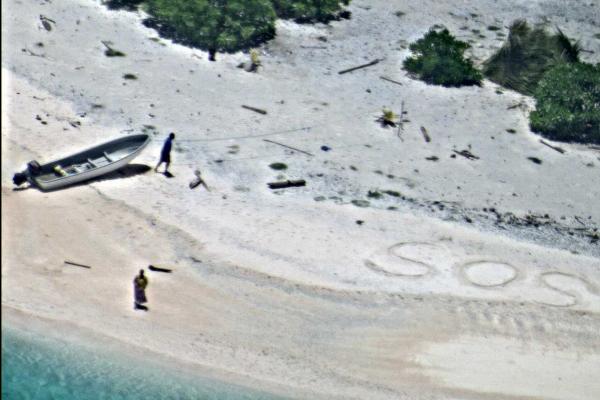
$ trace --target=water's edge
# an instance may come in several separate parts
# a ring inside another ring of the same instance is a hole
[[[64,400],[109,398],[126,400],[155,398],[160,399],[200,399],[231,400],[280,399],[279,397],[256,390],[204,377],[174,368],[150,357],[146,360],[138,355],[126,354],[117,350],[119,346],[107,346],[60,338],[54,334],[45,335],[37,329],[28,330],[18,323],[13,324],[3,318],[2,325],[2,399],[19,399],[23,398],[44,399],[48,398]]]

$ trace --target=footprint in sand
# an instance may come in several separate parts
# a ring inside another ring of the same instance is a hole
[[[398,243],[382,251],[376,252],[372,256],[365,260],[365,266],[375,272],[388,276],[415,278],[433,274],[437,270],[434,264],[436,260],[448,257],[448,251],[443,247],[436,244],[425,242],[405,242]]]
[[[471,284],[479,287],[488,288],[500,287],[505,286],[516,279],[518,276],[518,270],[513,266],[503,262],[495,261],[482,260],[468,263],[461,265],[461,271],[465,279]]]

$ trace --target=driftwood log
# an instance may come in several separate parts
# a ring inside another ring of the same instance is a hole
[[[259,113],[265,115],[267,114],[267,110],[266,112],[265,110],[253,107],[252,106],[242,105],[243,108]]]
[[[427,143],[431,142],[431,139],[425,127],[421,126],[420,130],[423,135],[424,138]]]
[[[158,267],[151,265],[149,265],[148,268],[151,271],[158,272],[171,273],[172,271],[171,269]]]
[[[542,139],[540,139],[540,143],[541,143],[550,148],[562,154],[564,154],[566,151],[562,148],[555,146],[552,145],[548,143]]]
[[[288,180],[286,181],[268,183],[269,188],[272,189],[276,189],[292,187],[298,187],[307,185],[305,180]]]
[[[91,269],[92,267],[90,266],[77,263],[65,260],[64,263],[70,265],[86,268]]]
[[[402,86],[403,84],[402,83],[391,79],[384,76],[380,76],[380,79],[396,84],[400,85]]]
[[[453,152],[466,158],[472,160],[478,160],[479,158],[479,157],[473,154],[468,150],[464,149],[466,150],[456,151],[458,150],[453,150]]]
[[[343,70],[338,72],[338,74],[343,74],[347,73],[360,69],[369,67],[374,65],[378,63],[384,59],[377,59],[365,64],[361,65],[347,69]]]

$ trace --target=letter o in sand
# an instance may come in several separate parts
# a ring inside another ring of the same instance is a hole
[[[462,265],[462,271],[465,278],[472,284],[476,286],[490,288],[504,286],[516,279],[518,275],[518,272],[516,268],[504,262],[490,261],[476,261]]]

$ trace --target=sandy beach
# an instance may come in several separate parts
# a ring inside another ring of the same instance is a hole
[[[474,41],[469,53],[478,66],[504,43],[488,26],[508,27],[517,17],[558,27],[582,44],[584,61],[600,62],[600,5],[576,1],[409,1],[354,0],[349,7],[352,19],[310,26],[279,20],[275,39],[258,48],[263,66],[254,74],[237,67],[249,54],[217,54],[217,62],[208,62],[208,53],[169,42],[142,24],[143,13],[109,10],[97,1],[74,0],[33,2],[13,0],[2,3],[2,323],[96,346],[105,346],[192,373],[292,398],[317,399],[600,399],[600,243],[592,238],[600,224],[600,151],[588,146],[549,142],[566,150],[562,154],[546,146],[528,129],[528,113],[535,106],[532,99],[485,81],[482,87],[443,89],[409,78],[401,68],[410,44],[435,24],[444,25],[460,39]],[[144,132],[152,135],[153,141],[126,170],[82,185],[47,193],[31,188],[15,191],[11,177],[31,160],[48,161],[114,138]],[[138,270],[150,264],[174,270],[172,274],[149,272],[149,312],[134,311],[131,282]],[[165,137],[175,131],[172,178],[153,172]],[[383,107],[406,112],[402,129],[381,127],[376,121]],[[305,186],[271,191],[266,183],[289,179],[306,179]],[[210,189],[188,187],[199,168]],[[103,40],[127,56],[106,58]],[[377,65],[341,75],[337,72],[378,59]],[[50,32],[41,26],[40,14],[54,21]],[[470,160],[454,152],[467,149],[479,158]],[[268,166],[284,162],[288,169],[276,171]],[[266,115],[247,110],[244,105],[265,109]],[[70,260],[93,267],[89,269],[63,263]],[[431,136],[425,142],[421,127]]]

